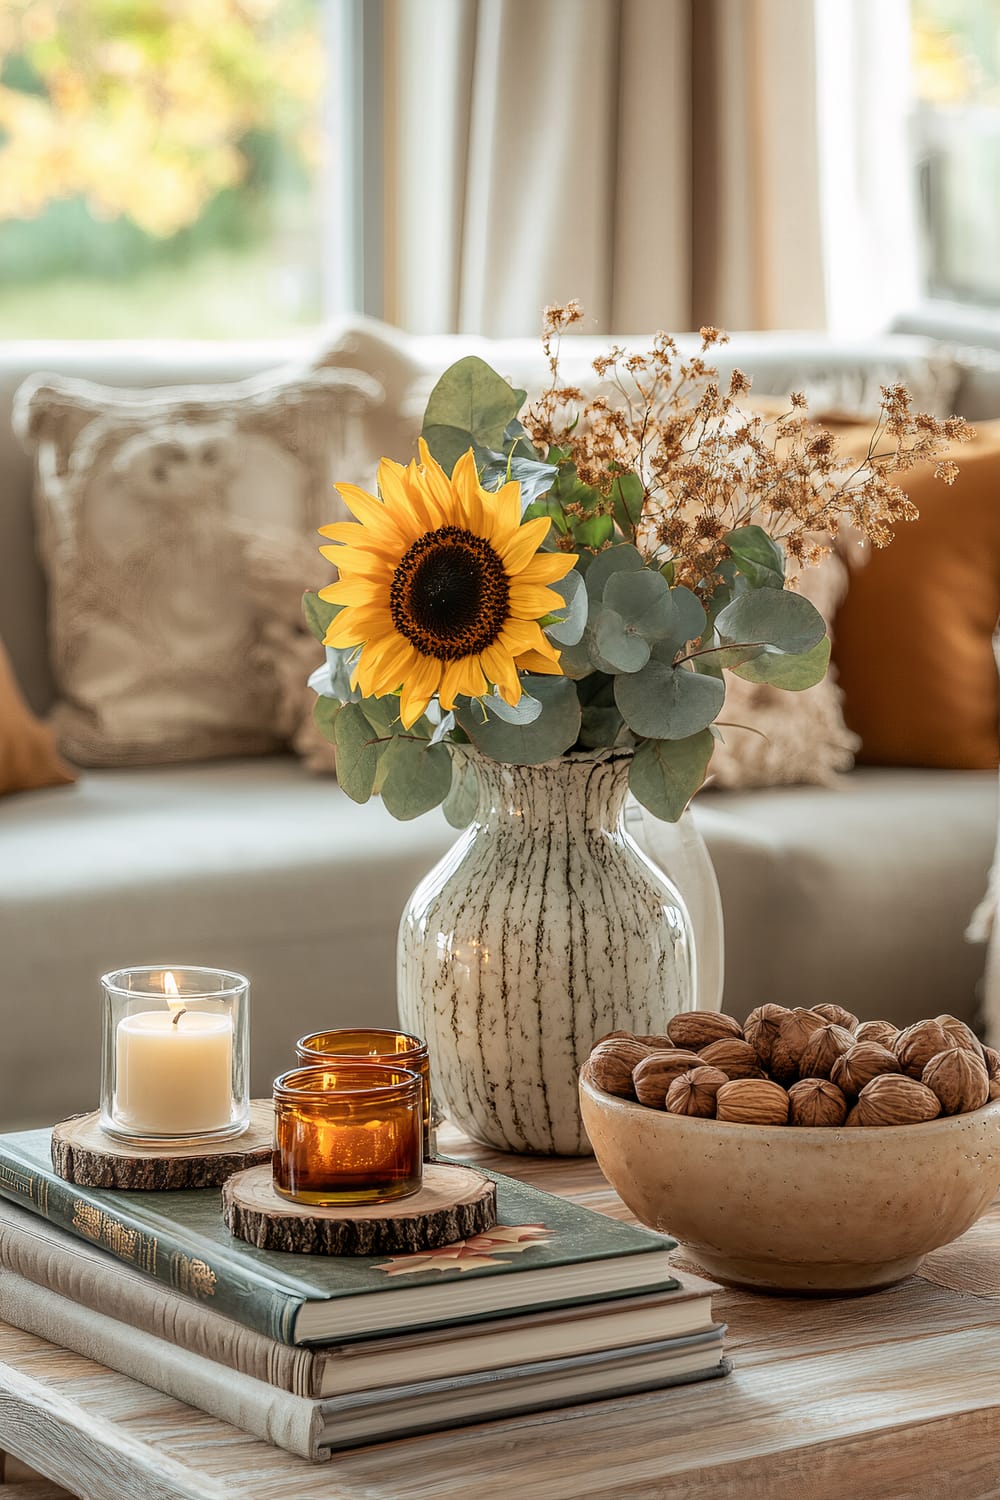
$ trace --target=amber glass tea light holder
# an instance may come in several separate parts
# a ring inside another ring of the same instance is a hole
[[[342,1028],[324,1032],[319,1032],[300,1038],[296,1045],[296,1056],[304,1066],[322,1066],[331,1059],[362,1059],[415,1072],[421,1077],[423,1085],[423,1143],[425,1160],[435,1155],[435,1123],[431,1093],[429,1054],[426,1043],[420,1038],[395,1030]]]
[[[249,1125],[249,981],[241,974],[203,967],[176,965],[122,969],[103,976],[103,1041],[100,1127],[106,1134],[129,1143],[165,1147],[219,1141],[243,1133]]]
[[[274,1083],[275,1127],[273,1186],[279,1194],[294,1201],[320,1207],[388,1203],[415,1193],[421,1188],[423,1161],[423,1079],[411,1070],[360,1059],[344,1059],[296,1069],[281,1075]]]

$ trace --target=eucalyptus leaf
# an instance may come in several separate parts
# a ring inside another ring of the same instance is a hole
[[[446,474],[451,475],[457,462],[471,448],[475,449],[475,440],[472,433],[466,429],[440,424],[424,425],[422,435],[431,453]]]
[[[558,498],[548,493],[530,503],[527,508],[522,511],[522,521],[527,521],[545,517],[549,518],[558,532],[563,535],[569,534],[569,522],[564,512],[562,504]]]
[[[831,642],[827,635],[809,651],[798,654],[764,652],[744,664],[733,668],[735,675],[754,683],[766,683],[789,691],[802,691],[821,681],[826,674],[830,658]]]
[[[491,453],[481,470],[480,477],[483,488],[490,491],[496,491],[509,481],[517,481],[520,485],[522,514],[550,490],[558,470],[556,466],[521,457],[510,458],[498,453]]]
[[[400,699],[392,694],[377,698],[361,698],[360,706],[375,735],[380,738],[392,736],[401,730],[400,707]]]
[[[615,744],[624,726],[624,721],[618,709],[613,706],[599,706],[593,705],[582,708],[582,719],[579,739],[582,746],[589,749],[595,749],[609,747]]]
[[[434,746],[400,735],[385,750],[382,762],[381,796],[386,808],[398,820],[411,820],[443,802],[450,792],[452,777],[451,754],[443,744]]]
[[[330,624],[344,606],[326,602],[315,591],[307,591],[302,597],[302,609],[309,630],[319,642],[323,643]]]
[[[375,785],[380,749],[374,742],[376,736],[360,704],[348,704],[342,705],[334,723],[335,739],[337,750],[337,777],[339,785],[352,800],[363,804],[370,799]]]
[[[626,473],[619,476],[614,480],[611,491],[614,519],[620,530],[626,535],[631,535],[635,530],[641,517],[645,491],[641,480],[633,473]]]
[[[715,741],[707,728],[685,739],[666,741],[653,739],[644,741],[636,750],[629,773],[629,787],[636,799],[656,816],[666,821],[675,822],[680,818],[691,799],[703,783]]]
[[[612,540],[614,533],[614,523],[611,515],[599,514],[580,520],[571,520],[570,528],[577,544],[595,551],[604,548],[606,544]]]
[[[615,672],[636,673],[649,662],[650,650],[648,642],[629,625],[616,610],[603,605],[599,611],[593,633],[594,642],[602,663],[608,663]]]
[[[642,737],[666,740],[681,740],[696,734],[714,721],[721,709],[725,698],[725,686],[722,681],[653,660],[643,670],[632,675],[621,675],[615,679],[615,700],[625,720],[634,733]]]
[[[596,602],[602,599],[605,586],[613,574],[620,572],[636,573],[644,569],[645,565],[642,555],[631,543],[621,543],[607,548],[591,559],[585,575],[588,593]]]
[[[677,627],[677,613],[669,587],[658,571],[644,568],[638,574],[618,573],[609,578],[604,588],[603,601],[605,608],[610,607],[624,620],[627,628],[636,632],[649,644],[673,635]]]
[[[456,725],[456,720],[453,712],[449,711],[444,713],[432,732],[429,743],[435,745],[443,741],[449,735]]]
[[[510,705],[496,691],[482,701],[488,716],[493,716],[508,724],[529,724],[534,722],[542,713],[542,703],[523,690],[517,705]]]
[[[780,651],[798,654],[809,652],[826,634],[825,621],[813,605],[801,595],[784,589],[762,588],[750,591],[733,599],[718,616],[715,622],[716,631],[722,643],[767,645]]]
[[[451,788],[443,804],[444,815],[451,826],[460,830],[466,828],[472,821],[476,813],[479,795],[478,778],[473,764],[463,755],[455,754],[453,760]]]
[[[328,696],[319,696],[313,708],[313,715],[315,724],[325,739],[331,743],[335,743],[335,724],[342,707],[340,702]]]
[[[491,715],[485,715],[477,702],[463,699],[457,707],[458,721],[478,749],[498,762],[509,764],[538,765],[557,758],[575,743],[579,733],[581,718],[580,704],[573,683],[565,677],[529,675],[523,679],[525,689],[542,703],[542,712],[534,722],[524,725],[508,724]]]
[[[524,393],[515,390],[478,356],[467,356],[446,369],[432,391],[428,401],[423,423],[424,437],[435,452],[429,433],[446,428],[471,436],[472,443],[491,450],[500,450],[507,426],[516,417],[524,399]]]
[[[595,672],[595,664],[592,658],[586,634],[579,643],[560,647],[560,668],[566,678],[573,680],[585,679]]]
[[[351,681],[358,654],[357,648],[340,648],[326,647],[326,664],[332,696],[336,697],[343,701],[359,701],[362,695],[359,689],[352,688]]]
[[[724,539],[740,572],[753,587],[783,588],[785,579],[785,557],[782,548],[759,526],[752,525],[735,529],[727,534]]]
[[[577,644],[582,638],[586,627],[588,615],[588,597],[583,577],[575,568],[562,579],[548,585],[563,597],[567,607],[561,619],[546,628],[546,636],[560,646],[571,646]]]

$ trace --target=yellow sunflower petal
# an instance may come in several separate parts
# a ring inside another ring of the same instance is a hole
[[[401,705],[401,718],[404,729],[410,729],[425,710],[440,683],[442,671],[442,662],[432,657],[421,655],[417,666],[407,677],[402,686]]]
[[[487,515],[492,523],[489,535],[500,554],[518,533],[525,529],[521,525],[522,506],[519,482],[510,481],[494,493],[485,497]],[[526,523],[526,527],[538,527],[541,521],[546,523],[539,540],[543,539],[551,523],[545,517]]]
[[[471,447],[456,463],[452,478],[452,484],[459,494],[464,512],[464,519],[469,529],[479,535],[489,536],[487,507],[489,499],[481,489],[474,453]]]
[[[378,697],[395,690],[402,682],[415,663],[417,654],[409,642],[399,635],[366,643],[359,660],[358,683],[366,697]]]
[[[560,580],[568,575],[576,564],[577,559],[575,554],[557,553],[538,553],[517,570],[517,581],[534,584],[549,584]]]
[[[335,488],[355,517],[375,539],[402,545],[406,538],[405,522],[402,517],[398,523],[394,513],[378,500],[353,484],[337,484]]]
[[[537,674],[558,675],[563,675],[558,659],[559,653],[555,653],[554,659],[543,655],[537,651],[528,651],[516,657],[516,665],[521,670]]]
[[[442,708],[447,710],[452,709],[458,696],[477,698],[486,694],[490,686],[476,657],[469,656],[447,664],[444,670],[439,695]]]
[[[515,664],[508,653],[495,646],[484,648],[480,655],[481,665],[489,680],[495,683],[505,701],[513,707],[519,702],[522,691]]]
[[[383,582],[358,576],[359,577],[342,578],[334,584],[325,587],[322,591],[322,597],[328,602],[346,605],[368,605],[380,602],[384,605],[388,606],[388,586]]]
[[[519,619],[537,619],[545,615],[565,608],[565,602],[555,590],[531,584],[523,584],[517,577],[511,581],[509,595],[509,613]]]
[[[342,648],[360,644],[394,630],[389,610],[376,606],[361,606],[343,608],[329,626],[323,644]]]
[[[441,467],[433,457],[424,439],[420,437],[417,441],[421,467],[420,480],[436,506],[443,523],[451,523],[454,518],[453,514],[456,508],[454,491],[451,483]]]
[[[498,644],[515,656],[525,651],[541,648],[544,644],[544,637],[537,622],[508,617],[498,636]]]
[[[440,525],[440,516],[418,484],[413,482],[413,475],[407,467],[383,458],[378,467],[378,482],[385,504],[392,512],[394,519],[411,543],[427,531],[435,529]]]

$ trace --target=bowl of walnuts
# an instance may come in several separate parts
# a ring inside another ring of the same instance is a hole
[[[741,1024],[723,1013],[691,1011],[672,1018],[665,1035],[639,1036],[618,1032],[598,1040],[580,1076],[583,1121],[603,1173],[638,1219],[682,1242],[705,1271],[721,1280],[762,1289],[815,1293],[870,1291],[911,1275],[924,1255],[960,1236],[984,1213],[1000,1186],[1000,1054],[982,1045],[967,1025],[947,1014],[900,1029],[885,1021],[862,1021],[834,1004],[804,1010],[764,1004]]]

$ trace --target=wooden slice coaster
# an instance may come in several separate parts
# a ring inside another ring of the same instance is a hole
[[[157,1146],[132,1144],[114,1139],[100,1128],[98,1112],[69,1117],[52,1128],[51,1157],[54,1170],[63,1179],[81,1186],[133,1190],[161,1190],[194,1189],[218,1186],[234,1173],[265,1162],[269,1173],[274,1129],[273,1101],[269,1099],[251,1101],[249,1127],[242,1135],[227,1138],[215,1144]]]
[[[261,1248],[299,1253],[335,1255],[374,1255],[433,1249],[488,1230],[496,1223],[496,1189],[492,1181],[467,1166],[427,1162],[420,1191],[393,1203],[325,1208],[285,1200],[273,1187],[270,1167],[260,1166],[238,1173],[223,1185],[222,1203],[224,1221],[233,1234]]]

